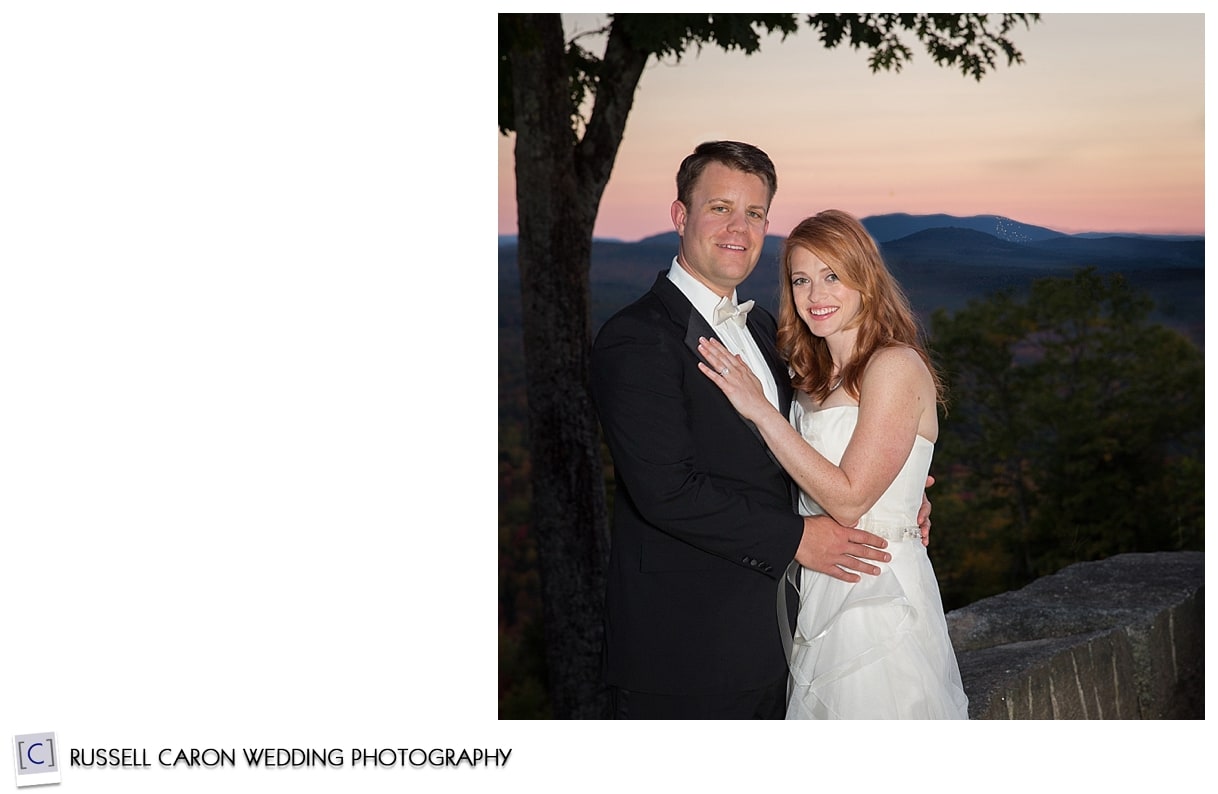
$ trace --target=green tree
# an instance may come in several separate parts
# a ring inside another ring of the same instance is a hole
[[[920,42],[936,63],[959,68],[964,75],[979,79],[1004,55],[1009,65],[1023,59],[1006,35],[1017,25],[1038,18],[1032,14],[859,14],[770,15],[616,14],[606,17],[604,53],[598,56],[566,37],[558,14],[500,14],[499,19],[499,130],[515,134],[518,236],[532,482],[533,528],[540,558],[548,685],[554,717],[573,718],[603,717],[606,703],[599,681],[601,634],[599,613],[608,553],[607,508],[598,428],[587,384],[591,337],[589,279],[592,234],[600,202],[614,163],[639,81],[650,58],[680,59],[689,49],[712,45],[749,54],[760,49],[763,33],[793,34],[801,24],[813,31],[828,49],[844,44],[868,50],[871,71],[898,69],[913,56],[908,37]]]
[[[976,302],[951,317],[941,310],[932,319],[933,347],[948,380],[951,408],[941,430],[938,459],[952,462],[951,472],[940,479],[935,506],[937,524],[953,529],[940,534],[949,545],[938,551],[946,569],[963,572],[969,546],[991,549],[989,563],[1006,569],[968,567],[971,581],[946,577],[944,599],[957,604],[1023,584],[1071,563],[1125,553],[1201,547],[1203,524],[1203,354],[1181,334],[1148,321],[1151,302],[1117,275],[1105,279],[1089,267],[1068,278],[1036,280],[1024,302],[1004,293]]]

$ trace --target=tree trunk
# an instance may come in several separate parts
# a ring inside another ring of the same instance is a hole
[[[598,424],[588,388],[591,338],[589,279],[592,234],[599,192],[589,213],[577,179],[561,22],[557,15],[523,15],[517,20],[521,30],[511,57],[517,130],[515,149],[518,220],[518,266],[520,270],[532,485],[533,528],[539,553],[549,691],[555,718],[602,718],[609,712],[601,674],[602,606],[608,550],[607,513]]]

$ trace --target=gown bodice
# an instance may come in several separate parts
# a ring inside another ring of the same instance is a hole
[[[891,539],[900,539],[904,529],[915,527],[934,451],[934,443],[921,436],[916,436],[913,447],[897,477],[876,503],[859,522],[859,527]],[[839,465],[856,426],[858,418],[858,405],[844,405],[816,410],[801,402],[793,412],[796,428],[809,443],[835,465]],[[825,512],[808,494],[801,492],[799,506],[801,515],[817,515]]]

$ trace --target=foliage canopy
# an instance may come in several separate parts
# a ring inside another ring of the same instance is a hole
[[[949,384],[950,412],[943,422],[936,458],[943,466],[934,495],[937,571],[947,575],[942,589],[949,608],[1021,585],[1075,562],[1099,559],[1119,553],[1203,548],[1203,354],[1183,335],[1147,320],[1152,303],[1116,274],[1105,279],[1089,267],[1066,279],[1039,279],[1022,301],[1007,291],[973,303],[951,317],[940,309],[932,318],[933,347]]]

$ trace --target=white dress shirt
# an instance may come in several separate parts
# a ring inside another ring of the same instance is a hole
[[[678,288],[712,327],[719,338],[731,353],[740,355],[761,382],[767,399],[777,408],[779,403],[778,391],[770,369],[756,342],[746,326],[739,326],[731,321],[715,322],[715,309],[721,298],[684,269],[675,256],[667,277]],[[736,304],[736,295],[734,290],[730,300]]]

